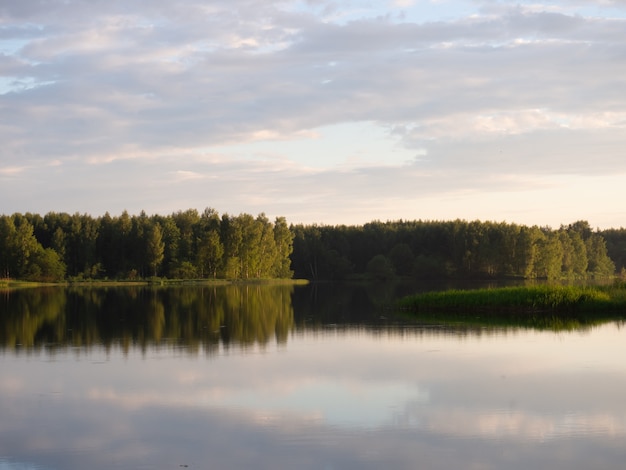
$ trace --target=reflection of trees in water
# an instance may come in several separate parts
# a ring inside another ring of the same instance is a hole
[[[293,300],[297,326],[310,328],[316,325],[335,324],[360,325],[374,325],[392,315],[395,304],[400,297],[415,292],[413,284],[398,282],[322,282],[298,287],[294,290]]]
[[[3,291],[0,300],[0,346],[6,348],[52,348],[70,346],[103,346],[107,349],[120,345],[125,352],[136,346],[144,350],[151,345],[183,347],[195,352],[203,347],[208,351],[216,350],[221,345],[264,345],[274,340],[285,343],[294,323],[291,296],[294,286],[282,285],[231,285],[210,287],[174,287],[160,288],[138,287],[110,288],[58,288]]]
[[[65,323],[65,317],[64,313],[67,301],[66,292],[62,289],[46,288],[28,289],[14,291],[4,290],[0,291],[0,345],[4,347],[32,347],[43,341],[48,342],[45,338],[49,336],[62,335],[67,329]]]
[[[394,307],[398,299],[411,294],[436,290],[490,288],[511,285],[524,285],[516,281],[460,282],[447,281],[442,283],[378,282],[330,283],[315,283],[303,288],[295,288],[293,299],[296,327],[300,329],[330,331],[365,331],[373,335],[392,335],[396,337],[425,337],[436,336],[473,337],[477,338],[512,333],[520,329],[528,329],[562,331],[585,331],[607,322],[616,320],[615,316],[586,318],[578,316],[567,318],[550,315],[520,315],[516,317],[508,314],[475,315],[469,316],[461,310],[456,317],[448,313],[417,316],[413,314],[399,311]]]
[[[457,322],[452,324],[432,318],[427,321],[394,314],[393,306],[396,299],[420,289],[425,290],[433,286],[412,286],[399,283],[357,283],[351,284],[321,283],[307,286],[243,284],[239,285],[209,286],[93,288],[39,288],[15,290],[0,290],[0,348],[28,352],[43,349],[53,352],[56,348],[97,346],[109,349],[118,347],[127,352],[134,348],[146,351],[149,346],[180,348],[190,352],[217,352],[219,348],[263,346],[273,341],[284,344],[292,331],[361,331],[369,334],[416,338],[434,336],[476,337],[505,334],[530,325],[498,322],[472,324]],[[582,328],[580,324],[552,325],[542,327],[560,330]]]

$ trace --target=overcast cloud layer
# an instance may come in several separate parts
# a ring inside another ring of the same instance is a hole
[[[213,207],[221,212],[284,215],[290,222],[359,224],[375,219],[483,219],[555,226],[583,218],[600,227],[625,226],[626,174],[626,2],[621,0],[525,2],[442,0],[438,1],[102,0],[0,0],[0,212],[84,212],[95,214],[145,211],[165,214],[179,209]]]

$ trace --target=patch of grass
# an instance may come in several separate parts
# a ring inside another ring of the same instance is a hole
[[[310,281],[303,279],[254,279],[240,280],[218,279],[171,279],[155,277],[143,279],[70,279],[66,281],[45,283],[15,280],[0,280],[0,288],[17,288],[28,287],[51,286],[94,287],[114,287],[137,286],[178,286],[182,285],[189,286],[209,286],[239,284],[305,285]]]
[[[37,287],[46,286],[56,285],[56,283],[42,282],[31,281],[27,281],[8,279],[0,280],[0,287],[8,289],[19,288]]]
[[[442,321],[507,326],[527,326],[556,329],[570,329],[606,321],[626,319],[626,283],[609,286],[552,286],[512,287],[492,289],[460,290],[452,290],[422,293],[402,298],[398,304],[399,308],[425,321]]]

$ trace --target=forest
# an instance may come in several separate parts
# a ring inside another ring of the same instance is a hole
[[[536,278],[547,279],[605,277],[624,272],[626,264],[626,229],[593,230],[585,220],[555,229],[506,223],[457,220],[451,221],[375,221],[359,226],[289,225],[284,217],[278,217],[272,222],[262,213],[255,217],[249,214],[227,215],[207,207],[201,214],[193,208],[168,215],[129,215],[126,211],[118,216],[104,215],[97,218],[87,214],[48,213],[43,216],[29,213],[0,216],[0,278],[40,281],[83,280],[135,280],[152,278],[185,279],[243,279],[298,278],[313,280],[386,279],[405,278],[429,279]]]
[[[139,214],[131,216],[126,211],[114,218],[108,214],[96,218],[85,214],[49,213],[43,216],[26,213],[0,217],[0,277],[42,281],[101,279],[135,280],[159,276],[178,279],[218,278],[233,279],[274,278],[291,278],[290,259],[293,237],[285,219],[278,216],[273,223],[263,214],[254,217],[248,214],[236,216],[220,215],[213,209],[207,208],[201,214],[196,210],[179,211],[168,216]]]
[[[390,279],[398,276],[428,279],[437,278],[484,279],[495,278],[539,278],[544,279],[606,277],[616,273],[616,264],[611,258],[606,240],[601,232],[593,231],[587,221],[579,221],[555,230],[548,227],[528,226],[507,223],[456,220],[452,221],[408,221],[372,222],[359,227],[344,226],[332,227],[299,225],[291,227],[294,234],[294,248],[292,256],[292,267],[296,276],[312,279],[346,279],[360,272],[373,279]],[[619,261],[618,269],[623,271],[626,251],[626,230],[610,231],[610,245]]]

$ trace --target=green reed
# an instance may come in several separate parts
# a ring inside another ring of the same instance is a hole
[[[422,293],[403,298],[399,303],[399,308],[422,321],[449,324],[459,324],[481,326],[516,327],[526,327],[556,330],[570,330],[588,327],[609,321],[626,320],[626,284],[622,283],[611,286],[562,286],[550,285],[468,290],[452,290]]]

